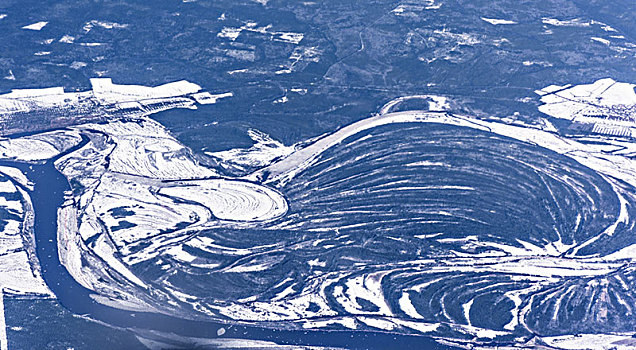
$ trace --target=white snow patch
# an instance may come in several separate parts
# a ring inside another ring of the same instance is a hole
[[[402,292],[402,295],[398,301],[401,310],[407,315],[412,318],[417,319],[423,319],[424,317],[416,310],[411,301],[409,292],[404,291],[406,292]]]
[[[482,20],[494,25],[508,25],[517,24],[517,22],[510,20],[501,19],[497,19],[491,18],[481,17]]]
[[[450,110],[451,107],[448,98],[444,96],[432,95],[411,95],[397,98],[390,101],[381,107],[379,113],[384,114],[389,113],[393,107],[407,100],[420,99],[424,100],[428,102],[428,107],[430,111],[441,111]]]
[[[285,103],[289,101],[288,97],[287,96],[283,96],[283,97],[277,99],[272,102],[274,104]]]
[[[336,318],[324,320],[316,321],[306,320],[302,322],[303,328],[309,329],[318,328],[323,328],[331,325],[336,324],[343,326],[350,329],[357,329],[357,325],[355,319],[348,317],[344,317],[340,318]]]
[[[177,260],[182,262],[189,263],[193,262],[196,258],[196,257],[184,251],[182,245],[178,245],[166,250],[166,254],[170,255],[173,258]]]
[[[599,42],[601,43],[609,46],[612,43],[607,39],[606,39],[598,37],[591,37],[591,40],[594,41]]]
[[[13,193],[17,191],[17,190],[11,181],[7,180],[5,181],[0,181],[0,192]]]
[[[469,301],[463,304],[462,305],[463,313],[468,325],[470,326],[471,325],[470,314],[470,310],[471,310],[474,299],[470,299]]]
[[[583,334],[546,337],[540,338],[550,346],[561,349],[586,349],[611,350],[609,349],[621,350],[634,349],[636,346],[636,341],[633,337],[633,334],[629,334]]]
[[[222,220],[241,221],[261,221],[274,219],[284,214],[287,210],[287,204],[284,198],[274,190],[255,184],[243,181],[234,181],[222,179],[190,181],[186,186],[164,187],[158,192],[163,195],[195,202],[210,209],[215,217]]]
[[[593,23],[584,21],[582,19],[578,18],[566,20],[561,20],[553,18],[542,18],[542,23],[554,26],[558,26],[581,27],[587,27],[591,25]]]
[[[423,161],[419,161],[417,162],[409,163],[404,166],[409,167],[418,167],[420,166],[425,167],[440,166],[445,167],[449,167],[450,165],[446,163],[441,162]]]
[[[87,66],[88,65],[84,62],[79,61],[75,61],[71,63],[69,67],[76,70],[80,69]]]
[[[32,190],[33,183],[29,181],[25,174],[20,170],[16,168],[5,166],[0,166],[0,173],[1,173],[11,178],[18,183],[28,189]]]
[[[220,159],[225,162],[244,167],[260,167],[268,165],[275,161],[279,161],[295,151],[296,147],[294,145],[286,146],[279,141],[275,140],[269,135],[254,129],[249,129],[248,134],[255,144],[248,149],[233,149],[225,151],[215,152],[204,152],[208,155]]]
[[[244,30],[269,36],[271,40],[295,44],[299,44],[304,37],[303,33],[275,31],[271,30],[272,26],[268,25],[263,27],[258,27],[258,24],[254,22],[248,22],[240,27],[224,27],[217,35],[217,37],[229,39],[231,41],[235,41]]]
[[[93,29],[94,27],[98,27],[106,29],[123,29],[128,27],[128,24],[122,24],[114,22],[106,21],[92,20],[88,22],[83,26],[83,30],[87,33]]]
[[[239,28],[225,27],[216,35],[221,38],[226,38],[232,41],[235,41],[238,37],[242,31],[242,28]]]
[[[232,74],[243,73],[247,73],[248,71],[248,69],[235,69],[237,70],[228,71],[227,74],[234,75]]]
[[[300,94],[301,95],[305,95],[308,91],[307,89],[301,88],[291,88],[290,91],[296,93]]]
[[[307,264],[312,267],[322,267],[322,268],[326,267],[326,262],[324,261],[322,261],[318,258],[315,259],[307,261]]]
[[[74,42],[75,38],[75,37],[69,35],[65,35],[59,39],[59,42],[64,43],[69,43],[69,44]]]
[[[40,21],[42,22],[37,22],[29,25],[23,26],[22,29],[30,30],[39,31],[46,26],[49,22],[45,21]]]
[[[200,92],[202,93],[198,93],[192,94],[192,97],[200,104],[212,104],[216,103],[219,99],[231,97],[233,96],[233,92],[229,92],[218,94],[212,94],[208,92]]]

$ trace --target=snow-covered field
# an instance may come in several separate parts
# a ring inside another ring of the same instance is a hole
[[[5,167],[0,170],[2,177],[0,184],[0,209],[1,213],[0,248],[0,291],[16,295],[32,295],[48,297],[53,296],[41,277],[33,245],[32,229],[33,211],[30,198],[27,192],[15,184],[13,177],[20,173],[18,169]]]
[[[636,85],[628,83],[617,82],[608,78],[599,80],[591,84],[573,86],[569,85],[562,86],[552,85],[536,91],[541,97],[543,104],[538,108],[542,112],[556,118],[566,119],[578,123],[596,124],[596,126],[603,128],[616,128],[625,130],[622,136],[636,136],[636,94],[634,90]]]
[[[45,133],[13,139],[0,139],[0,158],[5,159],[14,159],[24,161],[43,161],[51,158],[55,156],[78,143],[81,139],[78,132],[54,131]]]

